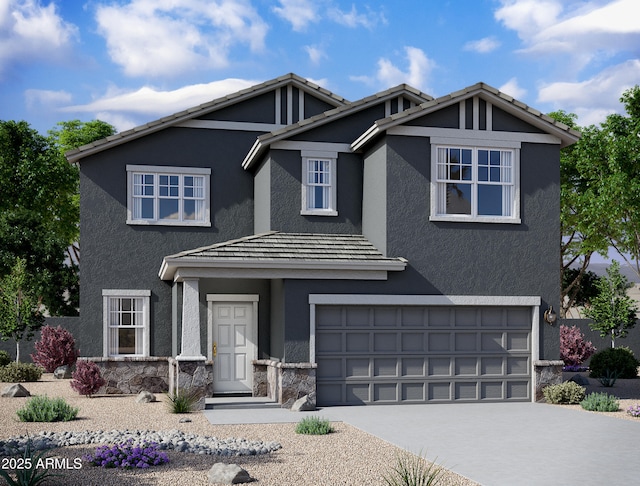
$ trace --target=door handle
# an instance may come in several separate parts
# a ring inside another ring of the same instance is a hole
[[[218,343],[214,342],[212,348],[212,352],[214,359],[217,355],[217,344]]]

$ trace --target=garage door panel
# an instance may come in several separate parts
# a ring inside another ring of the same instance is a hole
[[[488,307],[370,306],[332,306],[316,305],[316,320],[317,401],[319,405],[382,403],[432,403],[490,401],[529,401],[531,393],[531,308]]]

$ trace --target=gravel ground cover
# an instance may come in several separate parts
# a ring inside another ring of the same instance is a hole
[[[267,443],[278,442],[282,448],[267,454],[229,457],[198,454],[168,450],[169,463],[144,470],[101,469],[84,462],[76,469],[77,459],[96,452],[96,444],[59,447],[49,451],[49,456],[57,459],[57,465],[69,465],[49,470],[62,475],[45,484],[96,486],[111,485],[208,485],[207,472],[215,462],[235,463],[244,468],[261,486],[289,486],[380,485],[384,474],[389,472],[400,449],[384,441],[343,423],[333,423],[335,432],[324,436],[297,435],[293,424],[211,425],[202,413],[197,412],[186,415],[169,414],[161,393],[157,395],[159,401],[150,403],[136,403],[134,396],[98,396],[91,398],[80,396],[69,387],[69,380],[58,380],[45,373],[39,382],[22,384],[33,395],[46,395],[50,397],[63,397],[71,405],[80,409],[77,419],[70,422],[46,423],[24,423],[19,421],[15,412],[24,405],[29,398],[0,398],[0,440],[25,434],[36,435],[43,431],[54,432],[71,432],[120,430],[179,431],[185,434],[214,437],[221,440],[233,438]],[[472,486],[478,484],[447,470],[442,484],[446,486]],[[180,418],[188,417],[192,422],[180,423]],[[0,382],[0,390],[8,385]]]

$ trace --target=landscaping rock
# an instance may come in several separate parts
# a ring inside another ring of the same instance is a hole
[[[72,377],[72,373],[70,368],[68,365],[64,365],[56,368],[53,373],[54,378],[59,379],[71,379]]]
[[[14,384],[8,386],[4,388],[1,394],[2,397],[10,397],[8,398],[17,397],[27,397],[31,396],[29,391],[20,384]]]
[[[208,473],[209,484],[236,484],[252,482],[253,480],[247,471],[235,464],[216,463],[211,468]]]
[[[579,385],[583,386],[587,386],[590,384],[589,379],[579,374],[575,374],[575,375],[571,377],[568,381],[571,381],[576,383]]]
[[[314,394],[306,395],[295,401],[292,406],[290,410],[293,411],[312,411],[316,410],[316,402]]]
[[[136,400],[137,403],[144,403],[155,402],[156,398],[154,394],[148,391],[144,390],[137,395]]]

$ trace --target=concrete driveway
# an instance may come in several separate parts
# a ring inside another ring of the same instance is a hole
[[[295,413],[275,407],[269,408],[256,404],[260,409],[258,414],[256,408],[206,410],[205,414],[212,424],[298,422],[305,414],[317,415],[332,421],[342,421],[400,447],[416,453],[422,450],[428,459],[434,460],[457,473],[486,486],[507,486],[546,485],[577,486],[609,484],[618,486],[640,484],[640,420],[630,421],[551,405],[531,403],[383,405],[376,406],[329,407],[313,412]]]

